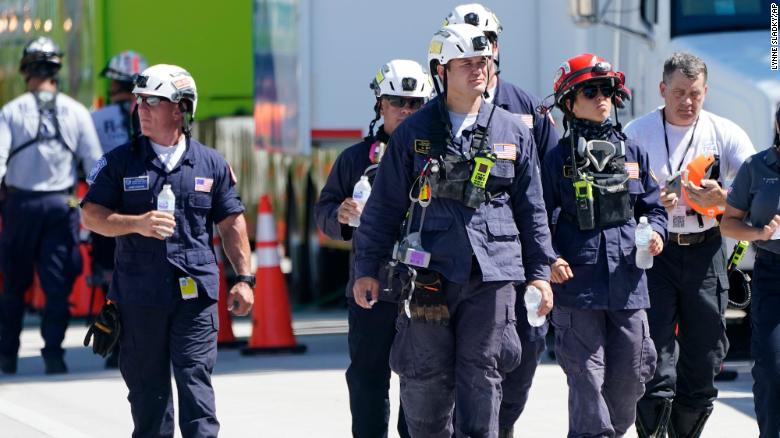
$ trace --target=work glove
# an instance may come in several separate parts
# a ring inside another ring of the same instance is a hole
[[[102,308],[95,320],[90,326],[84,340],[84,346],[88,347],[91,339],[92,345],[93,353],[105,357],[109,355],[117,345],[120,336],[121,326],[119,312],[115,304],[109,300]]]

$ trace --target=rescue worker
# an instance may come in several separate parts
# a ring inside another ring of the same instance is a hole
[[[488,39],[474,26],[454,23],[439,30],[431,40],[428,57],[430,69],[436,74],[437,97],[402,123],[393,134],[354,238],[356,279],[353,289],[355,303],[367,309],[377,306],[380,268],[392,253],[391,266],[409,278],[402,290],[402,310],[396,322],[397,331],[390,354],[390,368],[400,376],[402,401],[410,434],[414,437],[497,436],[502,374],[516,368],[520,359],[520,345],[514,325],[515,281],[532,283],[544,293],[541,312],[546,314],[552,305],[548,266],[554,260],[542,197],[536,147],[528,128],[514,115],[483,100],[492,53]],[[456,425],[451,424],[454,408]]]
[[[64,351],[61,346],[70,317],[68,300],[75,280],[83,268],[79,247],[79,213],[74,195],[78,164],[87,172],[100,157],[100,145],[88,110],[81,104],[58,90],[57,74],[61,67],[63,54],[57,45],[48,37],[38,37],[25,44],[20,64],[20,71],[25,80],[27,92],[7,103],[0,112],[0,178],[4,179],[6,197],[3,214],[3,229],[0,241],[6,289],[0,297],[0,371],[9,374],[16,373],[24,309],[24,294],[33,281],[33,272],[37,271],[46,300],[41,322],[41,333],[46,345],[41,351],[47,374],[65,373]]]
[[[668,213],[669,244],[648,272],[648,283],[652,304],[648,314],[651,335],[658,351],[658,361],[655,376],[647,385],[645,395],[638,405],[637,426],[639,434],[661,436],[667,431],[674,437],[699,437],[718,393],[713,383],[728,349],[725,325],[725,312],[728,300],[728,277],[726,271],[726,256],[717,221],[714,217],[697,214],[679,193],[685,183],[686,168],[693,159],[705,155],[719,156],[719,176],[702,180],[700,187],[689,184],[685,187],[688,198],[700,207],[708,208],[726,205],[726,188],[734,178],[742,162],[755,152],[753,145],[744,131],[732,122],[702,109],[707,91],[707,67],[701,59],[687,53],[675,53],[665,61],[660,89],[665,105],[631,122],[625,131],[629,138],[641,144],[651,158],[650,165],[661,184],[661,200]]]
[[[457,5],[446,18],[444,23],[451,24],[465,23],[475,26],[483,32],[490,42],[493,53],[493,62],[488,64],[489,73],[488,96],[486,100],[516,115],[530,129],[537,147],[539,160],[545,156],[546,152],[557,144],[559,138],[549,115],[543,117],[535,110],[541,103],[540,99],[500,77],[499,64],[499,44],[498,39],[503,29],[498,17],[488,8],[478,3]],[[506,375],[502,384],[503,393],[499,421],[502,436],[510,437],[515,423],[523,411],[526,403],[536,368],[546,347],[545,339],[548,331],[548,322],[539,327],[533,327],[528,323],[526,307],[522,297],[525,286],[519,283],[516,287],[520,298],[516,300],[516,328],[522,347],[522,356],[520,365],[513,371]]]
[[[132,112],[135,106],[135,100],[132,92],[134,85],[133,81],[136,76],[148,67],[147,63],[144,57],[134,51],[124,51],[111,58],[106,66],[101,72],[101,76],[110,80],[108,90],[110,104],[92,113],[92,117],[101,143],[103,153],[107,153],[117,147],[130,141],[134,134],[139,132],[137,117],[133,119]],[[95,283],[93,287],[100,286],[105,292],[108,288],[114,265],[115,240],[96,233],[90,233],[90,240],[92,249],[93,275],[91,282]],[[106,368],[118,368],[118,349],[114,349],[106,362]]]
[[[174,415],[170,376],[172,366],[178,392],[179,426],[183,437],[217,436],[219,425],[216,416],[214,394],[210,378],[217,356],[217,304],[219,277],[212,241],[215,224],[222,238],[226,253],[238,275],[229,293],[229,303],[236,315],[247,315],[253,303],[254,276],[250,274],[250,252],[243,215],[244,208],[236,191],[232,170],[218,153],[191,138],[189,127],[197,108],[196,82],[187,71],[178,66],[160,64],[147,68],[138,77],[132,93],[136,95],[142,135],[104,155],[89,174],[90,188],[82,203],[86,228],[117,240],[116,263],[108,300],[97,321],[119,321],[107,329],[93,324],[85,343],[93,333],[96,353],[106,354],[110,348],[98,351],[105,343],[103,338],[120,332],[120,371],[128,387],[135,436],[174,436]],[[175,215],[154,209],[164,185],[169,185],[175,196]]]
[[[647,153],[622,133],[619,125],[610,118],[611,109],[628,98],[623,75],[602,58],[588,52],[569,59],[558,70],[553,86],[555,105],[564,113],[564,125],[568,132],[542,162],[544,193],[548,215],[560,207],[560,213],[553,237],[553,247],[558,255],[551,272],[555,301],[551,319],[555,329],[556,358],[566,374],[569,388],[569,437],[622,437],[635,421],[636,403],[644,392],[644,383],[652,377],[656,358],[654,347],[649,335],[646,310],[650,305],[644,271],[636,266],[634,235],[640,217],[646,217],[653,230],[649,251],[652,256],[661,252],[666,235],[666,218],[659,200],[659,189],[651,174]]]
[[[756,416],[760,432],[760,438],[780,438],[780,290],[777,286],[780,282],[780,238],[777,231],[780,226],[780,137],[780,107],[775,115],[775,138],[773,146],[748,158],[741,166],[727,196],[727,205],[720,225],[723,235],[740,240],[752,241],[757,251],[753,270],[751,314],[752,332],[751,348],[754,361],[752,372],[754,380],[753,390]]]
[[[395,59],[383,65],[370,85],[375,95],[374,118],[369,126],[368,135],[363,141],[344,150],[336,160],[315,207],[315,215],[319,228],[334,240],[351,240],[354,228],[348,223],[361,215],[362,204],[352,199],[353,188],[365,174],[372,183],[391,135],[401,122],[421,107],[433,91],[427,74],[419,64],[413,61]],[[353,275],[352,262],[350,260],[350,277],[346,288],[348,308],[350,363],[346,376],[350,397],[350,408],[352,416],[352,434],[356,437],[372,437],[387,436],[390,407],[388,391],[390,383],[389,353],[395,333],[395,320],[398,313],[398,291],[391,291],[384,278],[379,302],[370,311],[358,306],[352,296]],[[409,437],[401,407],[399,411],[398,430],[400,437]],[[374,134],[374,126],[381,118],[384,122]]]

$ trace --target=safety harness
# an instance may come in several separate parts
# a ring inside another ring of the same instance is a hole
[[[74,159],[77,159],[76,151],[67,143],[62,135],[58,118],[56,103],[57,94],[55,91],[50,100],[42,99],[39,92],[32,92],[35,99],[39,115],[39,121],[36,136],[33,138],[11,150],[6,160],[6,167],[14,156],[31,146],[46,140],[58,140],[63,146],[67,150],[73,155]],[[46,131],[44,123],[44,119],[48,119],[52,121],[55,132],[54,136],[46,135]]]

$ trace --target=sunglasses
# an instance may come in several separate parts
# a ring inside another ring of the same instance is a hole
[[[383,96],[393,107],[401,109],[408,105],[410,109],[416,110],[420,108],[424,103],[424,98],[411,98],[391,95],[387,95]]]
[[[604,97],[611,98],[615,94],[616,90],[614,86],[610,84],[592,84],[590,85],[586,85],[581,88],[582,94],[588,99],[594,99],[600,92]]]
[[[140,106],[144,102],[151,107],[155,107],[159,105],[162,101],[169,101],[168,99],[158,96],[142,96],[138,95],[136,99],[137,104]]]

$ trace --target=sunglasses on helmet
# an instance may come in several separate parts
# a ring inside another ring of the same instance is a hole
[[[400,96],[386,95],[382,97],[384,97],[393,107],[398,108],[403,108],[408,105],[410,109],[416,110],[420,108],[424,103],[424,98],[417,97],[413,98]]]
[[[588,99],[594,99],[600,93],[605,97],[610,98],[614,95],[616,91],[615,87],[611,84],[603,83],[605,84],[589,84],[584,86],[580,89],[583,95]]]
[[[155,107],[159,105],[162,101],[170,101],[164,97],[158,96],[142,96],[138,95],[136,99],[137,104],[140,106],[144,102],[151,107]]]

